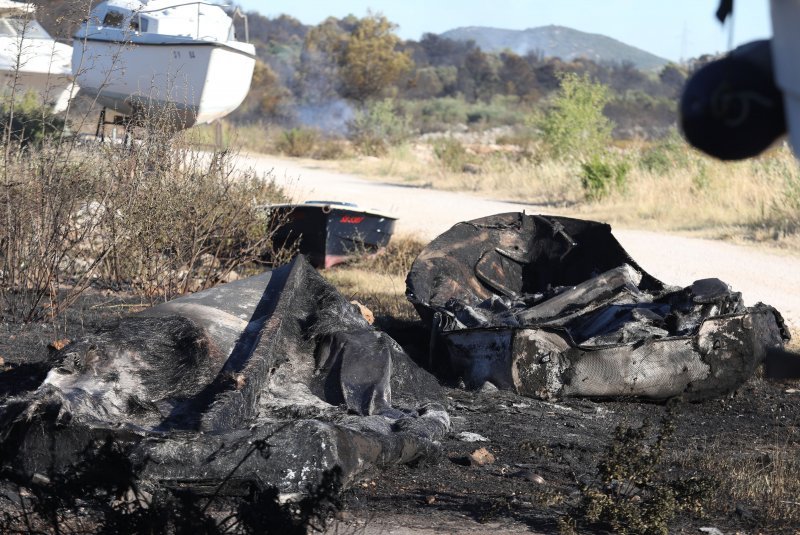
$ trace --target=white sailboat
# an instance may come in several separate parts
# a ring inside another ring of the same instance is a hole
[[[203,2],[183,2],[179,0],[109,0],[100,3],[91,11],[91,15],[74,36],[73,59],[73,73],[82,90],[95,97],[103,106],[132,119],[155,113],[160,120],[166,120],[175,129],[188,128],[196,124],[209,123],[228,114],[237,108],[248,93],[255,63],[254,45],[236,40],[232,20],[219,5]]]
[[[71,49],[69,45],[56,42],[35,19],[35,6],[29,3],[6,0],[0,0],[0,95],[3,99],[12,97],[21,98],[31,92],[35,93],[40,104],[52,107],[54,113],[66,109],[72,88]]]

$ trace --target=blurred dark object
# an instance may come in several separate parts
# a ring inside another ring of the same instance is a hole
[[[775,85],[770,40],[763,40],[742,45],[726,56],[702,67],[687,82],[680,104],[680,124],[687,141],[703,152],[723,160],[737,160],[753,157],[764,151],[786,132],[782,91]]]
[[[724,23],[728,16],[732,14],[733,10],[733,0],[721,0],[718,8],[716,12],[716,16],[721,23]]]
[[[765,361],[765,376],[770,379],[800,379],[800,354],[795,353],[781,348],[775,348],[768,351]]]

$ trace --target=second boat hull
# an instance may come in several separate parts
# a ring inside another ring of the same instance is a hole
[[[0,94],[5,98],[13,95],[15,99],[23,98],[29,93],[35,93],[38,104],[49,108],[56,113],[64,111],[74,90],[70,65],[70,59],[72,52],[70,47],[47,38],[29,38],[0,36]]]
[[[36,93],[38,104],[48,107],[55,113],[62,112],[67,108],[69,99],[74,91],[71,76],[54,74],[45,72],[30,72],[22,70],[17,72],[6,70],[0,70],[0,84],[3,95],[8,96],[12,93],[18,97],[23,97],[30,92]]]

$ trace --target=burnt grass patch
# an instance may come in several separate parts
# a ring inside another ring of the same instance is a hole
[[[87,463],[62,476],[22,482],[4,473],[0,493],[0,531],[10,533],[174,532],[221,533],[307,533],[337,525],[341,533],[382,517],[412,515],[431,525],[455,519],[466,527],[490,525],[546,533],[697,533],[700,527],[715,527],[723,532],[794,533],[800,521],[800,395],[797,382],[774,382],[755,376],[732,395],[702,403],[570,400],[551,403],[492,389],[473,392],[453,386],[446,388],[452,429],[441,445],[440,455],[411,465],[373,469],[342,492],[332,478],[323,488],[312,489],[306,501],[281,505],[275,493],[248,491],[237,497],[202,496],[179,489],[137,488],[136,467],[128,466],[110,443],[87,455]],[[90,289],[57,321],[44,324],[1,324],[0,355],[4,361],[0,382],[2,399],[37,386],[46,371],[48,349],[56,340],[73,339],[148,305],[133,295]],[[417,362],[426,363],[427,338],[420,322],[382,309],[387,300],[364,297],[376,314],[376,324],[396,338]],[[461,461],[480,448],[486,448],[495,459],[481,466]],[[111,482],[86,467],[106,466],[115,477]],[[476,433],[487,441],[468,442],[466,433]]]

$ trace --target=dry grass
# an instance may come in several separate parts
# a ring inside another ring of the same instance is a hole
[[[268,177],[234,167],[235,154],[225,151],[203,154],[191,150],[171,130],[141,129],[136,143],[127,148],[110,144],[81,143],[79,139],[47,139],[41,144],[23,148],[9,145],[1,156],[0,185],[0,318],[18,321],[34,321],[53,317],[67,309],[90,284],[131,289],[155,301],[202,288],[235,277],[234,273],[261,259],[271,248],[271,234],[259,205],[286,199],[282,191]]]
[[[190,145],[204,147],[215,146],[221,141],[219,148],[235,147],[237,150],[261,153],[278,153],[277,147],[282,134],[282,130],[268,125],[257,124],[241,125],[234,125],[222,119],[219,126],[215,123],[195,126],[184,133],[185,139]],[[218,139],[218,133],[221,133],[221,140]]]
[[[616,225],[646,229],[691,232],[709,237],[776,242],[783,247],[800,250],[800,239],[796,238],[800,213],[800,173],[796,162],[787,148],[780,148],[758,159],[737,163],[723,163],[705,157],[683,146],[665,148],[659,168],[648,167],[646,157],[653,148],[642,144],[632,144],[615,150],[614,157],[629,164],[627,186],[598,201],[588,201],[580,179],[580,167],[577,163],[552,160],[518,148],[498,146],[488,147],[466,146],[471,164],[463,172],[453,171],[452,162],[438,161],[431,144],[393,146],[384,157],[339,161],[339,169],[369,177],[394,178],[400,182],[454,191],[469,191],[504,200],[537,204],[552,210],[568,208],[571,215],[606,221]]]
[[[366,305],[379,318],[383,317],[404,320],[417,320],[417,315],[405,296],[405,278],[413,261],[426,244],[414,238],[404,237],[395,237],[386,248],[378,254],[362,256],[355,262],[322,272],[326,279],[350,300],[356,300]]]
[[[772,443],[762,443],[747,451],[731,451],[730,444],[722,437],[715,439],[701,451],[694,453],[689,450],[673,452],[672,464],[713,479],[716,489],[712,500],[704,504],[706,511],[724,514],[735,513],[752,521],[769,526],[773,529],[797,527],[800,523],[800,430],[793,426],[774,438]]]

